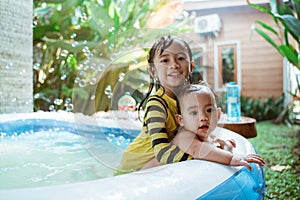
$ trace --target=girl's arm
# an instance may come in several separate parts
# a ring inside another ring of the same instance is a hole
[[[192,159],[193,157],[187,153],[181,150],[177,145],[171,144],[170,139],[168,135],[166,126],[167,120],[167,111],[162,103],[155,99],[150,100],[152,101],[148,101],[145,112],[145,117],[143,126],[147,126],[147,133],[151,139],[151,141],[155,156],[158,161],[162,164],[166,164],[170,163],[183,161]]]
[[[235,166],[244,166],[251,170],[251,168],[248,162],[254,162],[263,165],[265,164],[264,160],[258,155],[252,154],[247,155],[239,154],[232,154],[231,152],[218,148],[214,144],[207,142],[203,142],[198,139],[193,133],[186,131],[180,133],[174,138],[173,143],[179,146],[179,148],[193,156],[196,159],[205,160],[215,162],[226,165]]]

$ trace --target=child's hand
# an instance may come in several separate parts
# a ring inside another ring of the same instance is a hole
[[[232,166],[243,166],[247,167],[250,171],[252,170],[250,165],[248,164],[251,162],[256,163],[262,166],[266,163],[260,155],[253,154],[245,155],[238,154],[234,154],[229,165]]]
[[[219,145],[218,147],[222,149],[227,151],[232,152],[233,148],[236,147],[236,143],[233,139],[224,141],[225,140],[220,139],[216,139],[216,141]]]

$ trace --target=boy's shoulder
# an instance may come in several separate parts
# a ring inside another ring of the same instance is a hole
[[[189,137],[193,137],[194,138],[195,137],[195,133],[192,132],[184,129],[179,129],[177,135],[176,133],[176,137],[184,138]]]

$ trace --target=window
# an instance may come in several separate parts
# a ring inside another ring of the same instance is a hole
[[[216,43],[215,46],[214,58],[215,60],[215,90],[218,91],[225,91],[225,87],[228,82],[232,82],[232,81],[236,82],[239,86],[241,89],[241,79],[240,58],[240,43],[236,41],[234,42],[228,42]]]
[[[206,77],[206,50],[205,46],[198,46],[194,48],[192,48],[192,59],[194,62],[194,68],[192,74],[192,82],[195,83],[199,82],[201,80],[205,80],[205,82],[207,78]]]

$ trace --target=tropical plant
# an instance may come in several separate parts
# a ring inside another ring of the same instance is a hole
[[[248,4],[252,7],[260,11],[268,14],[272,16],[274,20],[279,29],[279,31],[276,30],[269,25],[261,21],[257,20],[255,23],[261,25],[262,29],[255,27],[255,31],[259,34],[271,44],[282,56],[287,58],[289,62],[300,69],[300,54],[299,50],[300,38],[300,0],[291,0],[287,5],[286,1],[270,0],[270,8],[268,8],[258,5],[250,3],[249,0],[247,0]],[[278,44],[263,30],[269,31],[277,37],[279,38],[279,41],[282,41],[282,44]],[[293,45],[297,42],[297,46]],[[293,39],[293,41],[289,40]]]
[[[114,0],[34,0],[34,24],[33,31],[34,61],[33,66],[34,72],[34,102],[35,110],[66,110],[91,114],[96,111],[111,109],[111,98],[114,88],[120,81],[127,86],[136,88],[141,94],[144,90],[146,66],[141,64],[145,59],[146,45],[164,34],[177,34],[191,29],[188,24],[189,18],[180,10],[175,9],[180,7],[179,2],[164,0],[144,0],[134,1],[126,0],[120,1]],[[127,71],[135,70],[135,82],[128,78]],[[173,14],[165,11],[171,8]],[[142,67],[137,71],[137,66]]]
[[[269,8],[255,4],[251,3],[247,0],[248,4],[252,7],[273,17],[273,19],[277,27],[277,30],[271,26],[259,20],[255,21],[255,24],[261,27],[254,26],[254,30],[260,35],[269,43],[284,57],[288,60],[290,64],[300,69],[300,53],[299,49],[300,45],[300,0],[291,0],[287,1],[279,0],[270,0],[269,4]],[[274,122],[281,123],[286,115],[286,114],[290,109],[291,104],[286,106]],[[300,89],[300,83],[299,78],[297,75],[295,78],[297,82],[297,87],[295,91],[290,91],[290,93],[294,98],[299,100],[298,93]],[[271,36],[278,38],[281,43],[279,44],[274,41]]]

